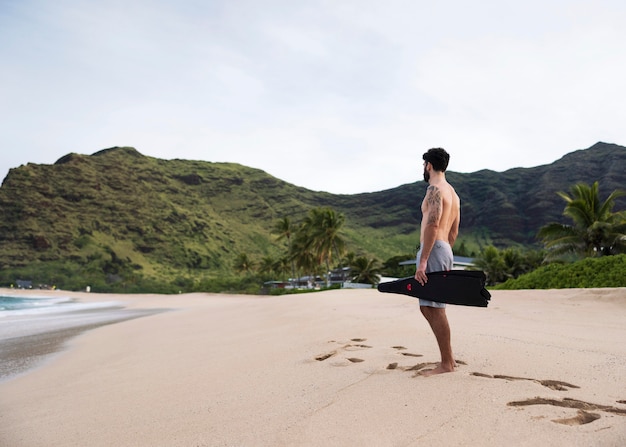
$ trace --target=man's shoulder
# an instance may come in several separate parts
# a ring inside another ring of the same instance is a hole
[[[441,190],[446,190],[446,189],[456,194],[455,188],[449,183],[444,179],[443,179],[439,182],[438,182],[430,186],[434,186]]]

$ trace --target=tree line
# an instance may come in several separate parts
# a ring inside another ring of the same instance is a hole
[[[571,187],[570,194],[563,192],[557,193],[566,203],[562,214],[573,222],[569,224],[552,222],[540,228],[537,237],[545,249],[524,251],[513,247],[499,250],[493,246],[486,247],[475,260],[475,266],[487,272],[488,284],[492,285],[516,278],[525,273],[531,272],[543,264],[554,262],[570,262],[592,257],[599,257],[626,253],[626,211],[613,212],[616,199],[626,195],[626,191],[614,190],[605,200],[601,200],[598,181],[592,184],[578,183]]]
[[[562,192],[556,193],[566,202],[563,215],[571,220],[573,224],[550,223],[540,228],[537,237],[544,248],[535,250],[512,247],[499,249],[492,245],[485,247],[474,259],[475,267],[486,272],[489,285],[494,285],[533,271],[543,264],[553,262],[569,262],[588,257],[596,257],[626,253],[626,211],[612,212],[617,198],[626,195],[625,191],[615,190],[604,200],[600,199],[598,181],[591,185],[580,183],[573,186],[570,194]],[[276,275],[282,279],[304,277],[327,277],[330,271],[337,268],[350,267],[350,275],[347,279],[354,282],[377,284],[382,273],[391,276],[407,276],[412,273],[405,267],[399,267],[398,262],[413,258],[413,254],[394,256],[381,265],[379,260],[358,255],[347,251],[342,229],[345,222],[345,216],[327,207],[318,207],[310,210],[306,217],[299,222],[294,222],[287,216],[276,221],[272,230],[277,240],[285,242],[285,253],[277,259],[267,255],[257,264],[245,254],[239,254],[234,268],[241,273],[256,273],[267,276]],[[459,246],[455,252],[460,255],[466,255],[464,246]]]
[[[342,229],[345,222],[345,216],[328,207],[317,207],[310,210],[301,222],[295,222],[289,217],[283,217],[274,224],[272,231],[278,241],[284,241],[286,245],[284,254],[277,258],[266,256],[258,264],[253,261],[244,252],[238,256],[235,263],[235,270],[244,273],[251,273],[255,272],[264,275],[277,275],[285,280],[288,276],[291,281],[304,276],[314,279],[318,277],[325,278],[328,286],[329,280],[329,273],[335,268],[350,267],[350,273],[347,280],[360,283],[374,284],[378,282],[381,272],[380,262],[376,259],[357,255],[346,250],[346,244]]]

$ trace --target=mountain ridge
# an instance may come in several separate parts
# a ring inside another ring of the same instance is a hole
[[[256,258],[284,253],[283,243],[277,243],[270,230],[277,219],[288,216],[296,223],[313,207],[328,206],[346,215],[345,235],[349,250],[383,260],[404,253],[412,253],[419,242],[420,204],[427,184],[420,181],[377,192],[353,194],[335,194],[313,191],[285,182],[261,170],[234,163],[217,163],[176,159],[166,160],[146,156],[129,147],[113,147],[89,155],[68,153],[52,165],[28,164],[10,170],[0,188],[0,267],[19,268],[38,263],[69,262],[89,268],[115,272],[115,262],[124,263],[145,275],[165,277],[181,273],[218,275],[227,272],[237,254],[244,253]],[[539,227],[551,221],[561,221],[564,203],[556,191],[568,191],[574,183],[599,181],[601,198],[626,184],[626,147],[599,142],[589,148],[571,152],[552,163],[531,168],[515,168],[500,172],[485,170],[469,173],[448,172],[447,177],[463,201],[459,242],[477,250],[488,244],[499,246],[536,244],[535,234]],[[616,208],[623,209],[626,204],[622,198]]]

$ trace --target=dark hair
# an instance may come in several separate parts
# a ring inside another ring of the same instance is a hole
[[[446,171],[449,161],[450,155],[442,148],[432,148],[423,154],[423,160],[431,163],[435,171],[444,172]]]

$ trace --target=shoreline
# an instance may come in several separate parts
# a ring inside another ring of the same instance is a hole
[[[152,315],[159,312],[153,310],[149,311],[127,310],[122,309],[112,312],[103,309],[89,312],[97,314],[97,321],[82,323],[44,330],[38,329],[36,333],[3,339],[0,339],[0,384],[27,373],[32,370],[42,367],[56,355],[68,348],[67,344],[74,338],[88,331],[104,326],[118,323],[141,317]]]
[[[0,384],[0,443],[13,446],[208,445],[302,446],[399,445],[469,446],[532,445],[624,445],[626,441],[626,345],[626,288],[494,291],[488,309],[448,305],[453,348],[460,367],[453,373],[426,378],[416,375],[419,369],[438,360],[436,342],[414,298],[379,293],[374,290],[339,290],[311,294],[271,297],[208,294],[158,295],[90,295],[84,299],[95,301],[122,301],[124,308],[160,312],[83,332],[45,364]]]
[[[25,290],[0,288],[0,296],[39,298],[62,297],[66,296],[76,303],[89,303],[98,304],[102,307],[93,308],[75,309],[70,305],[66,311],[62,305],[55,308],[53,313],[8,315],[0,318],[0,384],[43,366],[57,354],[68,348],[68,343],[74,338],[93,329],[155,314],[166,310],[152,309],[145,310],[127,308],[122,301],[101,301],[97,295],[85,298],[81,292],[70,292],[54,290]]]

